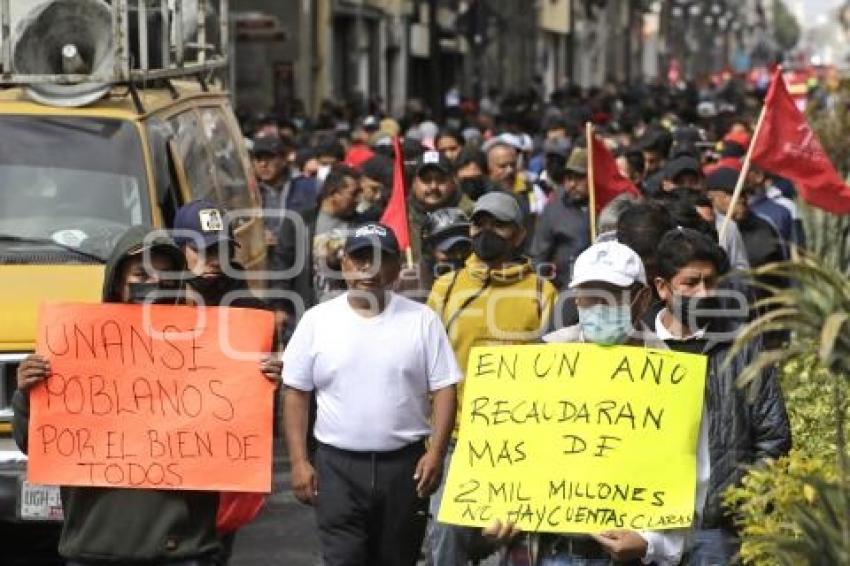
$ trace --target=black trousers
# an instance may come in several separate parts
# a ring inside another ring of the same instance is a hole
[[[319,444],[316,456],[316,472],[319,486],[316,507],[317,519],[325,566],[414,566],[418,559],[427,523],[428,499],[419,498],[416,493],[415,466],[426,450],[421,442],[399,450],[391,452],[351,452]]]

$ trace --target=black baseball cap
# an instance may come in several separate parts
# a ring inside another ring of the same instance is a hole
[[[252,148],[251,150],[253,155],[283,155],[285,151],[283,142],[275,136],[262,136],[254,139]]]
[[[445,174],[451,174],[452,170],[451,164],[442,153],[435,151],[426,151],[419,158],[416,165],[416,175],[417,177],[425,170],[429,168],[433,168],[438,170]]]
[[[195,200],[184,205],[176,212],[173,225],[174,232],[174,242],[179,246],[189,245],[194,246],[200,241],[205,249],[217,244],[227,243],[237,245],[224,221],[225,214],[211,202],[203,200]],[[200,238],[193,238],[189,232],[197,233]]]
[[[378,248],[382,251],[396,256],[400,256],[400,249],[398,241],[392,229],[388,226],[378,223],[367,223],[356,228],[348,236],[345,243],[344,252],[350,254],[361,250]]]
[[[692,157],[684,155],[667,162],[664,168],[664,179],[671,180],[684,173],[689,172],[699,175],[700,173],[700,166],[698,161]]]
[[[722,191],[730,194],[734,193],[735,188],[740,174],[736,169],[725,167],[720,167],[713,172],[706,178],[705,185],[707,190],[713,190]]]

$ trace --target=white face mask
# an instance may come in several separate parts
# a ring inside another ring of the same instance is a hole
[[[330,171],[331,167],[327,165],[320,165],[317,170],[317,174],[316,176],[319,183],[323,183]]]

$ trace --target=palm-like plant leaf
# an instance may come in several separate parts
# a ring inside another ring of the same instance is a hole
[[[841,332],[850,316],[850,280],[839,270],[820,264],[817,259],[801,253],[794,261],[769,264],[752,271],[752,285],[768,292],[768,296],[757,303],[755,307],[772,309],[748,324],[742,329],[729,354],[729,360],[736,355],[752,341],[769,332],[781,331],[789,333],[792,337],[787,356],[775,355],[774,364],[789,359],[796,343],[815,344],[824,366],[838,373],[845,373],[850,367],[850,335]],[[789,280],[794,283],[789,288],[779,288],[774,285],[764,283],[765,278],[769,280],[780,278]],[[746,373],[747,380],[739,379],[742,385],[759,372],[754,370]],[[762,358],[758,365],[759,370],[767,367],[767,358]]]
[[[828,316],[822,328],[820,342],[819,357],[823,365],[828,367],[831,365],[834,355],[836,343],[840,332],[844,324],[848,319],[848,312],[835,312]]]

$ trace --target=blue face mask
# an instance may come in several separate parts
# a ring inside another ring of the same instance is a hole
[[[579,322],[582,332],[586,341],[604,345],[620,344],[626,339],[633,327],[631,305],[618,305],[598,304],[590,307],[578,307]]]

